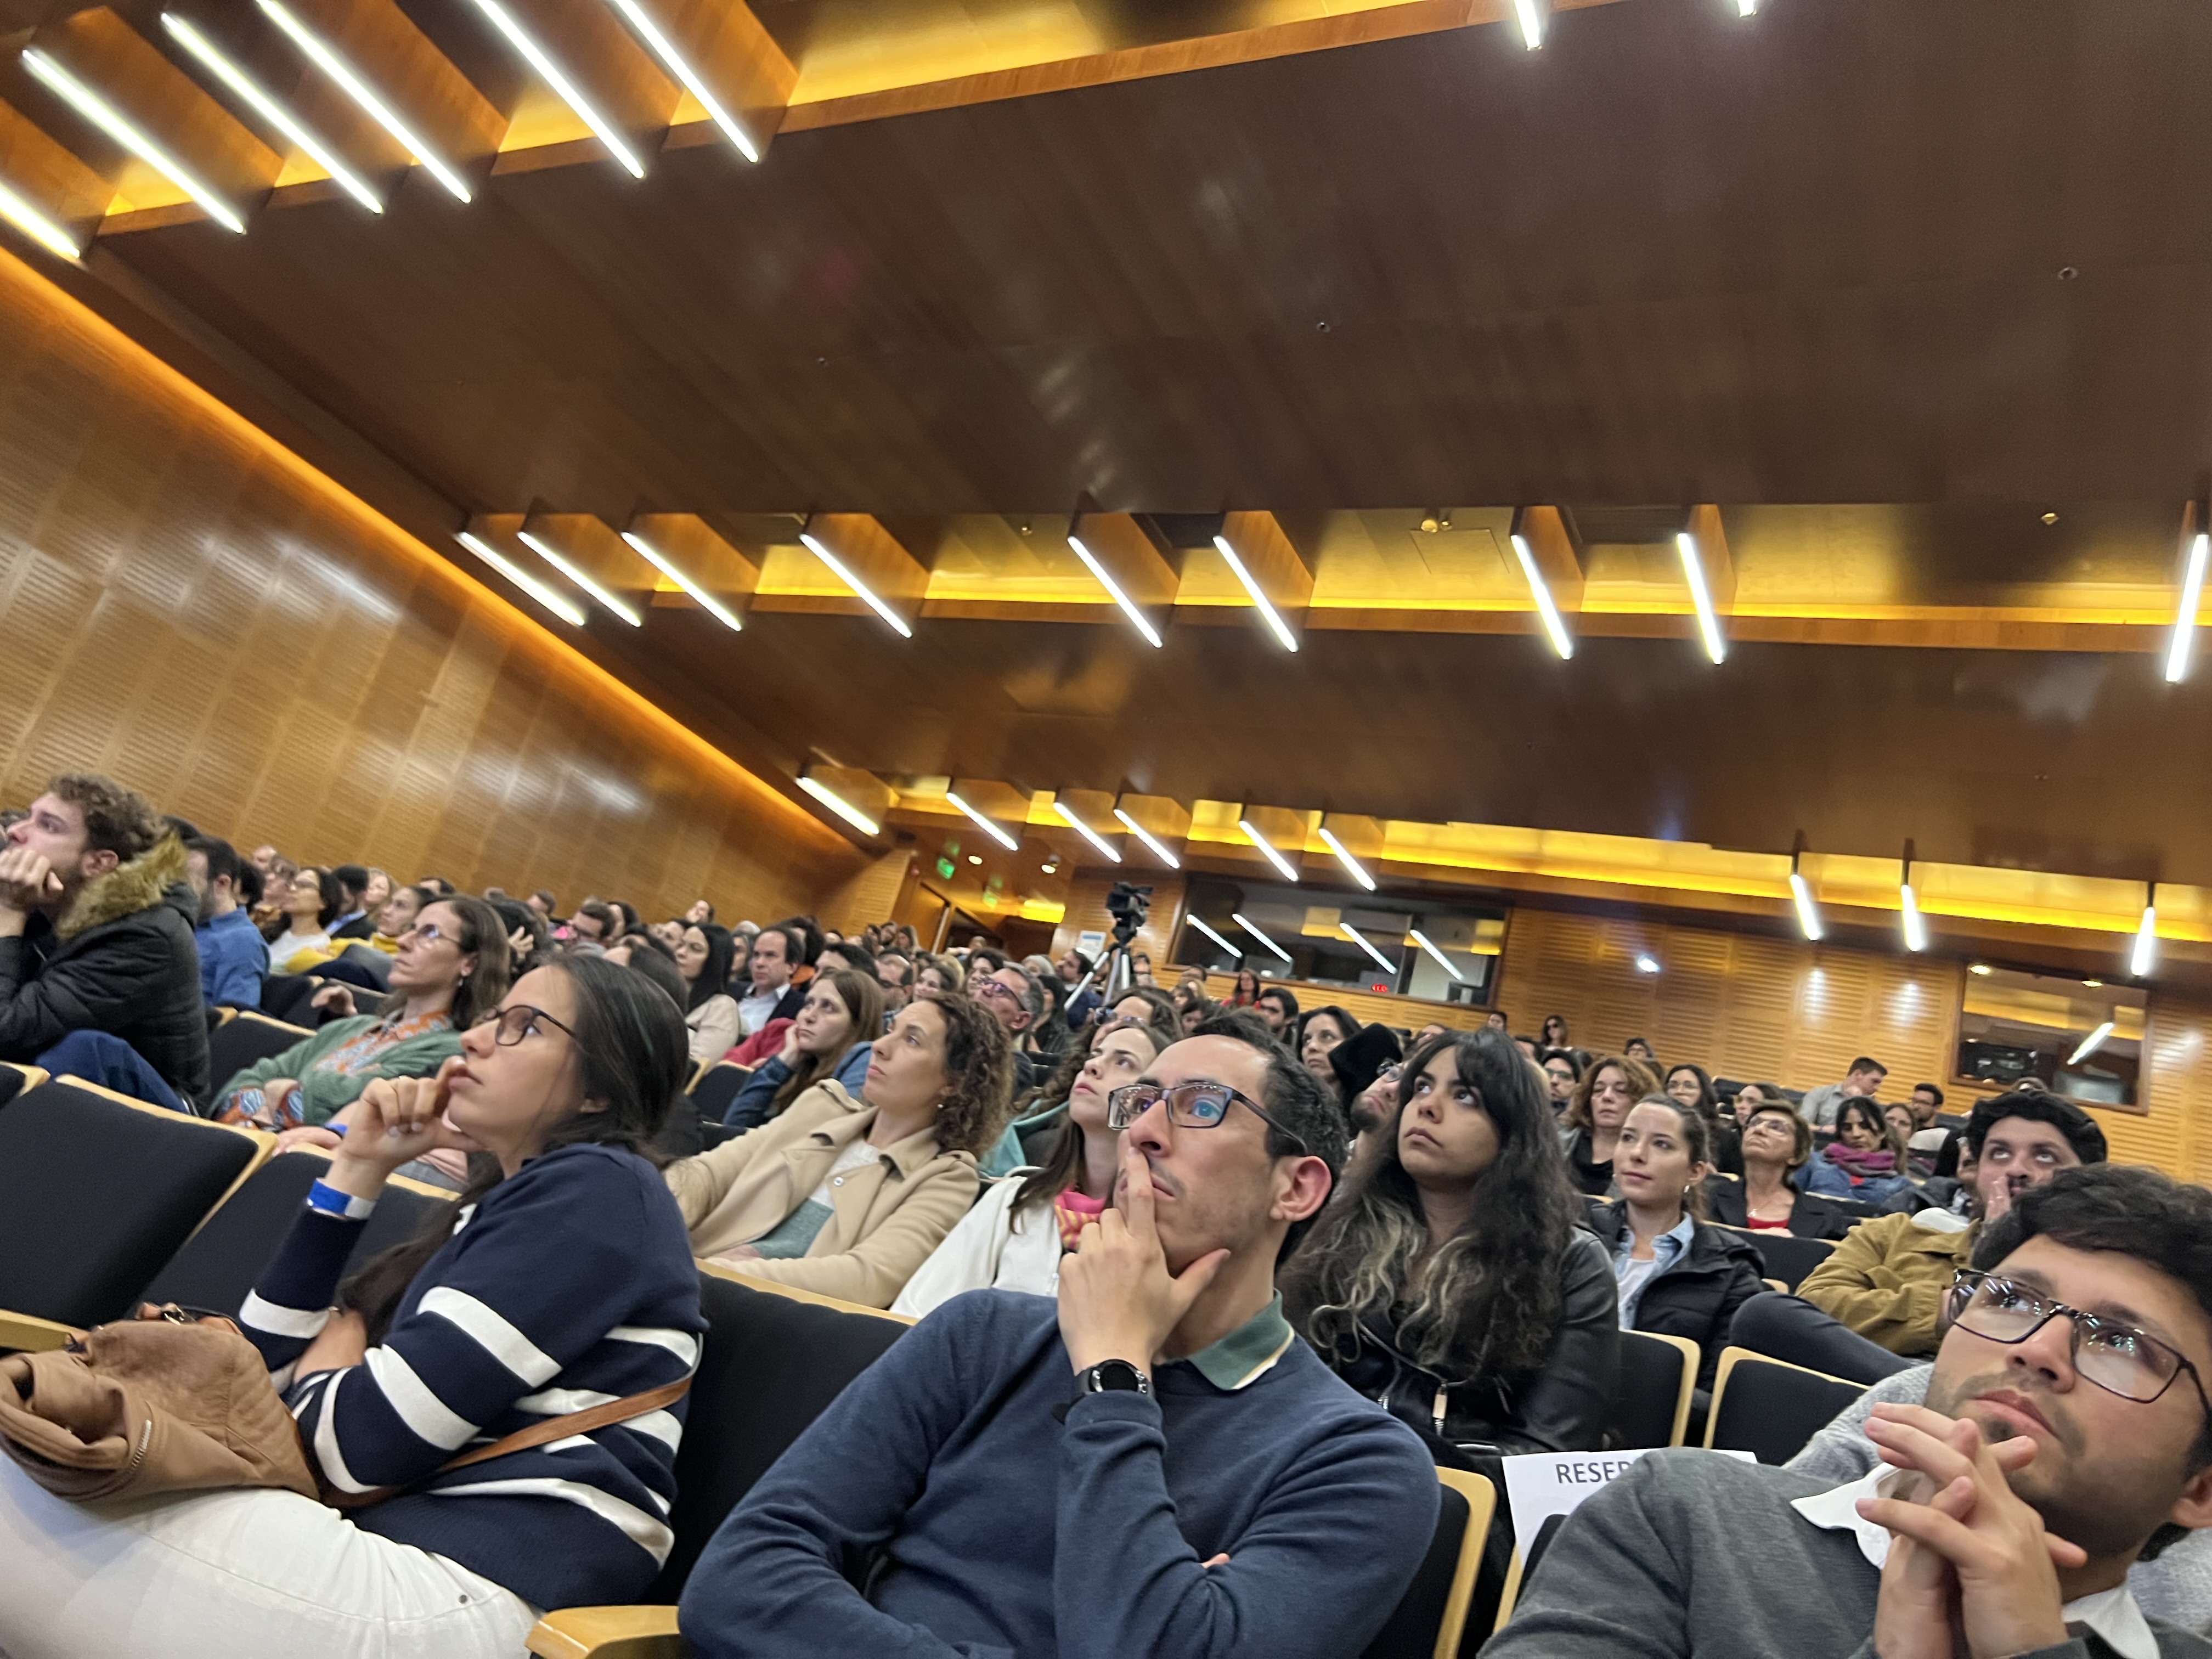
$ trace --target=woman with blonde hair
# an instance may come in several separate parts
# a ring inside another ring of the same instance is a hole
[[[979,1189],[978,1159],[1000,1138],[1011,1109],[1012,1065],[1009,1039],[996,1017],[975,1000],[957,993],[911,1003],[874,1045],[857,1094],[832,1077],[815,1083],[769,1121],[703,1154],[672,1164],[665,1174],[684,1216],[694,1253],[733,1272],[876,1308],[886,1308],[971,1206]]]

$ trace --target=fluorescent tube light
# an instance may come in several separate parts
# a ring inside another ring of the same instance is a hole
[[[606,609],[633,627],[641,627],[641,617],[548,544],[527,532],[517,532],[517,538]]]
[[[1419,928],[1410,929],[1410,937],[1435,960],[1456,981],[1464,982],[1464,976],[1434,943]]]
[[[1385,971],[1395,975],[1398,970],[1397,966],[1390,963],[1368,939],[1348,923],[1340,921],[1340,929],[1347,938],[1358,945]]]
[[[2106,1019],[2095,1028],[2073,1053],[2067,1062],[2069,1066],[2077,1064],[2100,1048],[2115,1030],[2115,1020]]]
[[[1817,941],[1824,936],[1824,927],[1809,885],[1800,873],[1793,869],[1790,877],[1790,884],[1802,930],[1806,939]]]
[[[1213,543],[1254,604],[1260,611],[1278,640],[1287,651],[1296,653],[1298,648],[1296,638],[1251,575],[1238,556],[1224,536],[1218,534],[1213,538]]]
[[[1759,0],[1738,0],[1740,16],[1747,18],[1755,15],[1759,3]]]
[[[1515,0],[1516,16],[1527,49],[1533,52],[1540,48],[1542,43],[1543,26],[1543,14],[1538,0]]]
[[[160,19],[167,31],[235,94],[296,145],[356,199],[372,212],[382,214],[384,206],[359,176],[348,167],[280,102],[224,54],[188,20],[175,13],[164,12]]]
[[[878,823],[811,777],[801,774],[795,780],[800,788],[866,835],[877,835],[879,827]]]
[[[1114,809],[1114,816],[1156,857],[1171,869],[1180,869],[1179,861],[1175,855],[1121,808],[1117,806]]]
[[[862,582],[817,538],[810,532],[802,530],[799,539],[826,567],[859,596],[902,637],[912,638],[912,630],[903,619]]]
[[[1725,646],[1705,578],[1695,538],[1685,532],[1677,534],[1677,544],[1695,609],[1701,636],[1709,658],[1716,665],[1724,661]]]
[[[2148,903],[2143,910],[2131,953],[2130,969],[2132,975],[2138,978],[2148,976],[2156,964],[2158,947],[2154,905]]]
[[[635,550],[676,583],[687,594],[732,631],[741,631],[742,625],[738,617],[730,611],[702,586],[693,581],[642,538],[630,532],[623,532],[623,539]]]
[[[0,181],[0,214],[27,236],[61,258],[74,261],[80,258],[81,250],[67,230],[9,186]]]
[[[179,160],[85,82],[37,49],[24,49],[20,57],[24,67],[88,121],[167,177],[222,225],[237,234],[244,234],[247,227],[230,205]]]
[[[1653,957],[1647,952],[1638,954],[1634,960],[1634,966],[1638,972],[1649,975],[1656,975],[1662,971],[1662,964]]]
[[[1239,818],[1238,828],[1252,843],[1261,850],[1285,880],[1295,883],[1299,879],[1297,871],[1248,821]]]
[[[1008,850],[1018,850],[1018,842],[998,825],[980,812],[956,793],[947,790],[945,799]]]
[[[2208,535],[2200,532],[2192,543],[2165,669],[2165,679],[2175,684],[2185,678],[2190,665],[2208,557]]]
[[[1240,958],[1245,954],[1242,949],[1232,943],[1203,921],[1194,915],[1188,918],[1190,926],[1200,932],[1229,954]]]
[[[1107,843],[1090,827],[1075,816],[1062,801],[1055,799],[1054,805],[1054,811],[1100,854],[1111,862],[1118,865],[1121,861],[1120,853]]]
[[[1348,852],[1325,823],[1319,830],[1319,836],[1344,867],[1365,890],[1376,891],[1376,883]]]
[[[740,124],[726,110],[692,68],[635,0],[611,0],[667,69],[708,112],[749,161],[757,163],[761,158],[760,151]]]
[[[533,39],[499,0],[475,0],[477,6],[553,90],[594,133],[614,156],[634,177],[642,179],[646,169],[611,123],[588,101],[542,45]]]
[[[1510,538],[1534,599],[1544,626],[1555,651],[1562,659],[1571,659],[1574,643],[1565,629],[1563,619],[1525,538],[1516,532]]]
[[[1291,963],[1293,958],[1269,937],[1241,913],[1232,913],[1232,921],[1257,939],[1285,963]]]
[[[1924,921],[1917,902],[1914,889],[1908,881],[1900,884],[1901,913],[1904,939],[1907,951],[1917,953],[1926,951],[1928,940]]]
[[[533,576],[470,532],[457,534],[459,543],[566,623],[577,626],[584,625],[586,617],[581,608]]]
[[[456,172],[374,90],[349,64],[277,0],[258,0],[261,9],[310,60],[341,87],[355,102],[460,203],[471,201],[471,191]]]
[[[1150,645],[1158,649],[1163,646],[1163,641],[1148,619],[1127,596],[1078,536],[1071,532],[1066,538],[1068,544]]]

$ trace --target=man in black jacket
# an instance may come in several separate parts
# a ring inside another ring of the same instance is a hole
[[[27,817],[9,829],[0,857],[0,1059],[36,1063],[58,1074],[65,1072],[174,1109],[190,1110],[208,1094],[209,1055],[185,848],[141,796],[97,774],[55,777]]]

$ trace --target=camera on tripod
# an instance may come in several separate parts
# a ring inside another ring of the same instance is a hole
[[[1117,946],[1127,947],[1134,938],[1146,919],[1153,888],[1148,884],[1137,884],[1124,882],[1115,884],[1107,896],[1104,905],[1114,921],[1112,937]]]

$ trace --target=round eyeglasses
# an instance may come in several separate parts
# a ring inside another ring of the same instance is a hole
[[[2156,1401],[2185,1371],[2209,1414],[2212,1408],[2196,1367],[2175,1349],[2143,1332],[2050,1299],[2014,1280],[1963,1268],[1958,1272],[1949,1297],[1952,1324],[1983,1339],[2010,1346],[2025,1342],[2052,1318],[2065,1316],[2071,1325],[2071,1361],[2078,1376],[2110,1393],[2142,1404]]]

